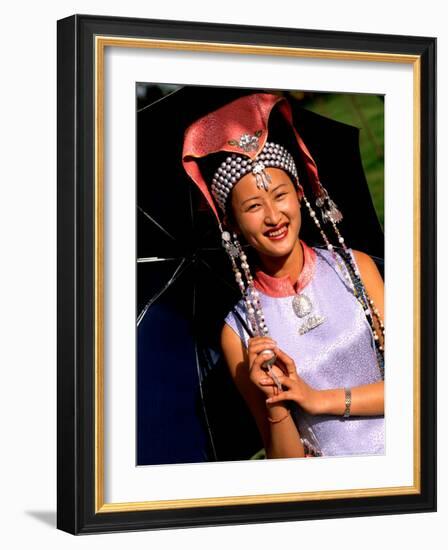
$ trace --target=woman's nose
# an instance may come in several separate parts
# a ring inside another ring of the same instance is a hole
[[[270,225],[276,225],[280,222],[281,214],[274,202],[268,201],[267,202],[265,206],[265,223],[269,224]]]

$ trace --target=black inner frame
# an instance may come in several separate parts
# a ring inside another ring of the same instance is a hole
[[[436,185],[435,176],[436,42],[434,38],[247,26],[78,15],[58,21],[58,382],[58,416],[57,527],[72,534],[252,523],[436,511]],[[420,319],[421,347],[421,490],[419,494],[312,501],[237,505],[146,511],[95,513],[94,348],[94,78],[94,40],[96,35],[259,45],[417,55],[421,61],[421,204],[420,208],[421,224],[421,315]]]

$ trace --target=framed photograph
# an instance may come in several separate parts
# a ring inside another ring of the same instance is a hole
[[[58,23],[58,529],[76,534],[436,511],[436,413],[435,70],[436,40],[432,38],[74,15]]]

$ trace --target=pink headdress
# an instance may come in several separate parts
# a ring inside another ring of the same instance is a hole
[[[220,216],[216,207],[216,203],[210,191],[210,182],[206,182],[196,160],[217,152],[227,152],[239,158],[246,158],[254,163],[264,151],[267,143],[269,118],[273,110],[277,106],[279,112],[289,124],[295,136],[300,154],[305,167],[312,190],[316,198],[325,198],[325,189],[320,185],[317,167],[308,149],[293,125],[291,108],[286,98],[272,94],[264,93],[258,93],[241,97],[204,116],[189,126],[185,131],[182,158],[183,165],[185,170],[198,187],[209,204],[219,222]]]

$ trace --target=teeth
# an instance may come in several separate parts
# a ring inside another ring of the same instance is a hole
[[[285,227],[273,232],[269,232],[268,235],[269,237],[274,236],[278,236],[286,232],[287,227]]]

